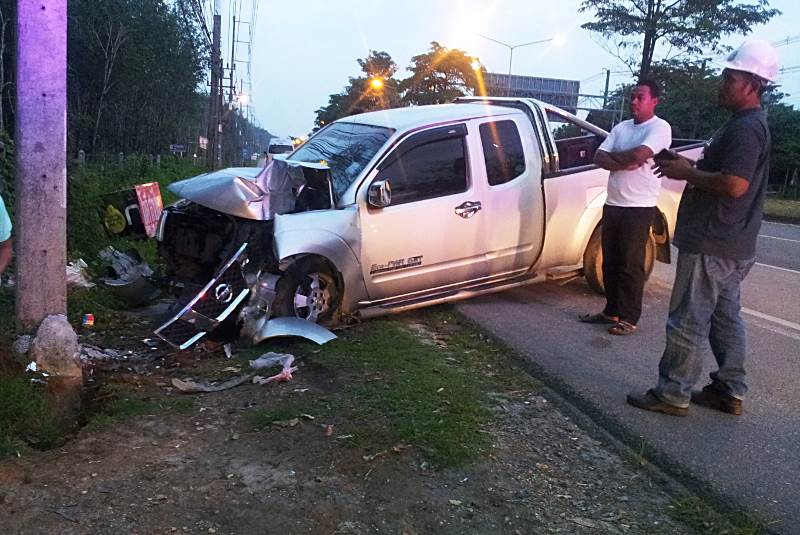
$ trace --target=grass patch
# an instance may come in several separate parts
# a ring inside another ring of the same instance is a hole
[[[676,519],[688,525],[703,535],[758,535],[766,532],[769,524],[764,521],[742,512],[720,513],[700,498],[692,496],[677,500],[670,509],[670,514]]]
[[[764,211],[765,215],[780,218],[800,220],[800,201],[770,197],[765,198]]]
[[[58,425],[53,408],[39,387],[31,383],[29,379],[22,377],[0,376],[0,459],[16,454],[27,444],[38,449],[46,449],[58,443],[61,438],[61,432]]]
[[[152,415],[168,412],[172,413],[189,411],[193,406],[193,400],[188,398],[178,399],[168,399],[161,397],[148,397],[137,392],[119,388],[111,388],[105,387],[97,398],[107,398],[99,407],[85,416],[88,420],[87,427],[93,430],[101,430],[110,428],[120,423],[143,416]]]
[[[353,444],[368,449],[385,449],[399,442],[410,443],[419,449],[434,464],[440,466],[459,465],[484,455],[490,447],[490,435],[487,431],[493,416],[490,393],[537,389],[536,384],[526,374],[514,368],[500,348],[492,345],[481,335],[461,326],[458,319],[445,307],[422,312],[412,322],[397,320],[378,320],[344,333],[340,339],[326,346],[320,354],[351,378],[337,377],[343,384],[343,391],[331,403],[333,414],[346,421],[336,429],[340,434],[353,435]]]

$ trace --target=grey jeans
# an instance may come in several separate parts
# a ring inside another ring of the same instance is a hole
[[[746,336],[744,323],[740,316],[740,284],[753,266],[755,259],[733,260],[702,254],[679,252],[675,277],[666,329],[667,340],[666,347],[659,364],[659,380],[654,390],[656,395],[667,403],[683,407],[688,406],[692,390],[702,371],[702,358],[701,351],[708,339],[719,369],[710,374],[712,380],[723,384],[731,395],[741,399],[747,391],[744,367],[746,348]]]

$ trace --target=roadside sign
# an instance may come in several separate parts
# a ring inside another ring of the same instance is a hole
[[[163,207],[159,184],[155,182],[144,184],[136,185],[135,189],[138,200],[142,222],[147,236],[151,238],[155,236],[156,231]]]
[[[170,147],[170,151],[173,153],[179,153],[186,152],[187,148],[185,144],[171,144]]]

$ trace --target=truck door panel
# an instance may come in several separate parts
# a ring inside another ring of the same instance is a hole
[[[473,181],[466,140],[466,126],[462,124],[435,128],[414,134],[401,143],[380,165],[377,175],[364,186],[378,180],[388,180],[391,188],[391,204],[383,208],[375,208],[365,202],[366,195],[361,195],[362,268],[370,300],[375,301],[453,285],[484,277],[487,271],[482,234],[484,216],[479,192]]]
[[[485,121],[477,126],[477,135],[473,138],[480,146],[481,159],[483,182],[487,192],[482,197],[486,217],[485,238],[488,268],[491,275],[508,274],[525,271],[533,265],[540,254],[544,238],[544,205],[541,185],[542,167],[538,146],[521,140],[537,140],[529,121],[505,117],[499,120]]]

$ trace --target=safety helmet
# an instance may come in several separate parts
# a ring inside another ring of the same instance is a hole
[[[769,43],[763,40],[755,39],[746,41],[737,49],[730,54],[723,63],[723,67],[734,70],[748,72],[770,82],[774,82],[777,77],[779,69],[779,63],[778,54],[775,48]]]

